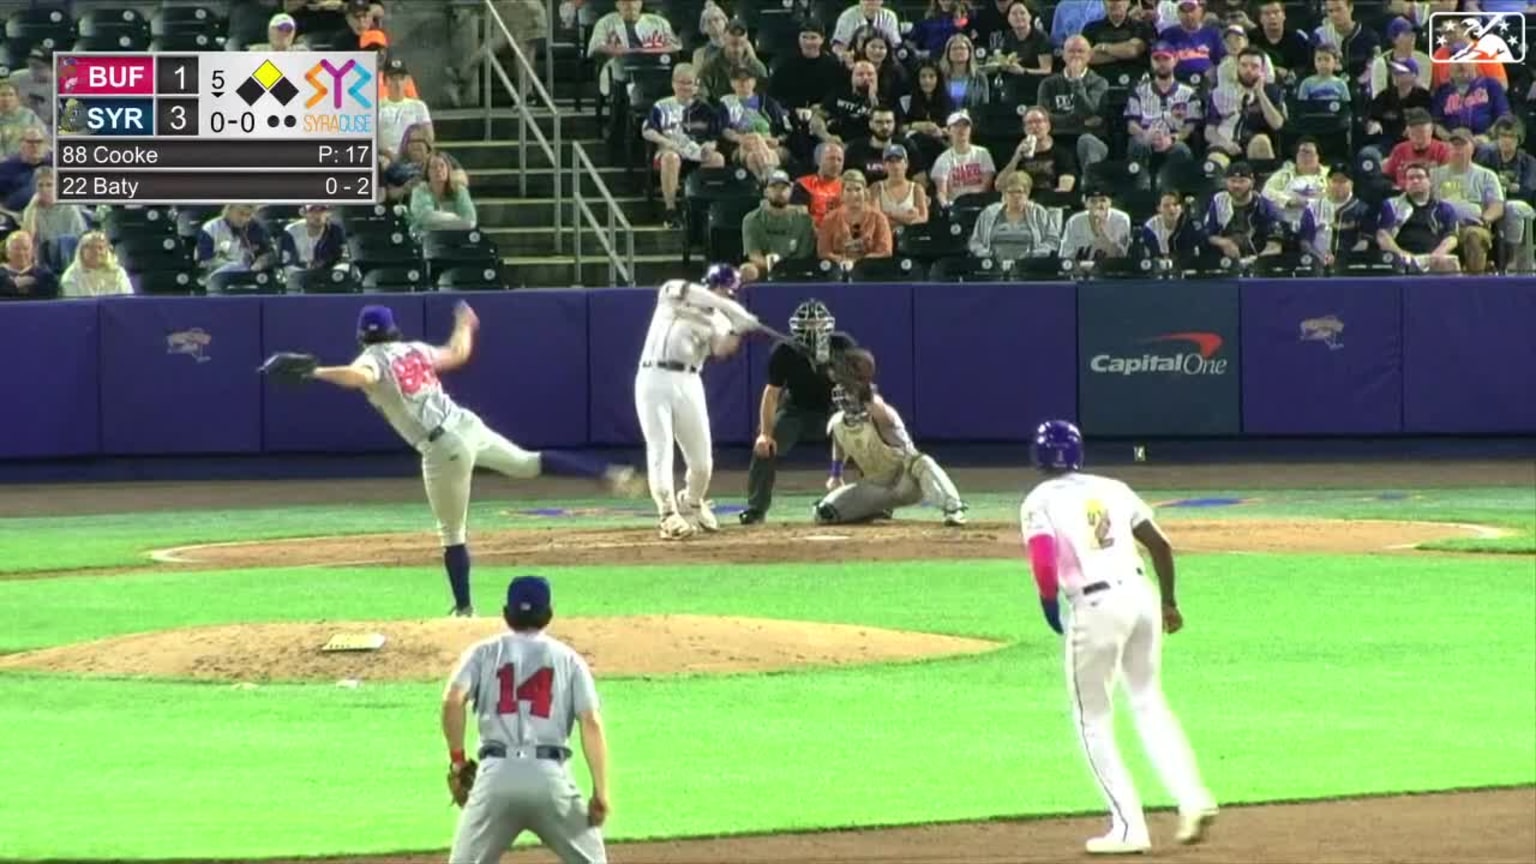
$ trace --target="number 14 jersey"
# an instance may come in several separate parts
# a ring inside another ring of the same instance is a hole
[[[534,746],[567,746],[576,717],[600,707],[594,681],[587,663],[569,646],[543,633],[507,633],[480,641],[465,652],[452,678],[452,684],[468,691],[477,716],[480,744],[497,743],[507,747]]]
[[[456,418],[461,410],[443,389],[436,373],[439,349],[423,342],[388,342],[367,346],[352,365],[371,369],[377,373],[377,382],[363,389],[364,395],[409,445],[419,448],[423,447],[430,432]]]
[[[1087,585],[1106,580],[1131,578],[1142,564],[1133,535],[1133,527],[1153,519],[1152,509],[1124,482],[1100,476],[1074,472],[1055,477],[1038,484],[1024,499],[1020,511],[1024,542],[1035,536],[1055,536],[1058,577],[1062,590],[1069,596],[1076,595]]]

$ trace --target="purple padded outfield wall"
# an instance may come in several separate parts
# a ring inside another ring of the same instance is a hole
[[[752,285],[744,300],[765,322],[783,331],[796,304],[812,296],[827,303],[844,329],[877,354],[881,392],[903,413],[919,442],[1024,441],[1044,416],[1077,417],[1090,437],[1322,436],[1536,434],[1536,400],[1529,395],[1536,362],[1536,279],[1426,278],[1065,283]],[[440,344],[449,334],[456,294],[235,298],[129,298],[0,304],[0,337],[24,363],[16,418],[0,426],[0,458],[18,460],[88,456],[283,453],[410,453],[361,395],[318,384],[293,387],[263,381],[255,372],[263,357],[280,350],[311,351],[331,365],[356,357],[355,321],[365,303],[390,305],[406,337]],[[468,294],[483,322],[476,356],[466,368],[443,376],[449,392],[508,438],[530,448],[636,445],[641,442],[633,404],[633,378],[656,298],[652,290],[613,289],[586,291],[520,291]],[[754,336],[736,356],[705,371],[715,441],[726,446],[752,439],[770,342]],[[1194,375],[1158,369],[1155,357],[1197,355],[1228,361],[1217,373]],[[1149,363],[1127,376],[1114,360]]]

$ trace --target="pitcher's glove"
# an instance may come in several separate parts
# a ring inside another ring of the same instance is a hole
[[[281,352],[273,355],[259,368],[258,372],[287,383],[297,383],[310,380],[319,364],[315,356],[308,354],[289,352]]]
[[[451,765],[447,777],[448,786],[453,803],[462,808],[466,803],[477,776],[478,764],[475,760],[471,759],[461,763]]]

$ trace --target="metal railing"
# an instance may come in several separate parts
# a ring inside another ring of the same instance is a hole
[[[518,187],[520,196],[527,197],[529,131],[551,164],[553,177],[554,213],[553,217],[554,251],[562,252],[563,198],[561,161],[562,139],[562,118],[549,91],[540,80],[537,73],[490,0],[483,3],[485,25],[483,46],[492,45],[493,26],[499,28],[515,59],[518,81],[514,84],[493,52],[487,50],[483,73],[484,129],[485,140],[490,140],[493,134],[492,83],[494,74],[513,97],[518,118]],[[530,93],[538,97],[539,105],[549,112],[552,119],[552,144],[540,127],[529,104]],[[553,54],[546,45],[546,57]]]
[[[591,230],[608,260],[610,285],[633,287],[636,283],[634,232],[633,227],[606,185],[583,147],[577,142],[571,142],[572,155],[570,172],[573,194],[573,211],[574,251],[577,284],[582,282],[584,256],[583,243],[583,221]],[[593,212],[583,191],[584,174],[592,183],[607,208],[606,227]],[[625,251],[621,257],[617,247],[618,231],[622,231],[625,239]]]

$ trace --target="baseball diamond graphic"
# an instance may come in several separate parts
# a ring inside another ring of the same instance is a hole
[[[248,105],[253,106],[265,95],[270,95],[282,105],[286,106],[299,92],[297,87],[291,83],[271,61],[264,61],[247,80],[240,85],[235,91]]]

